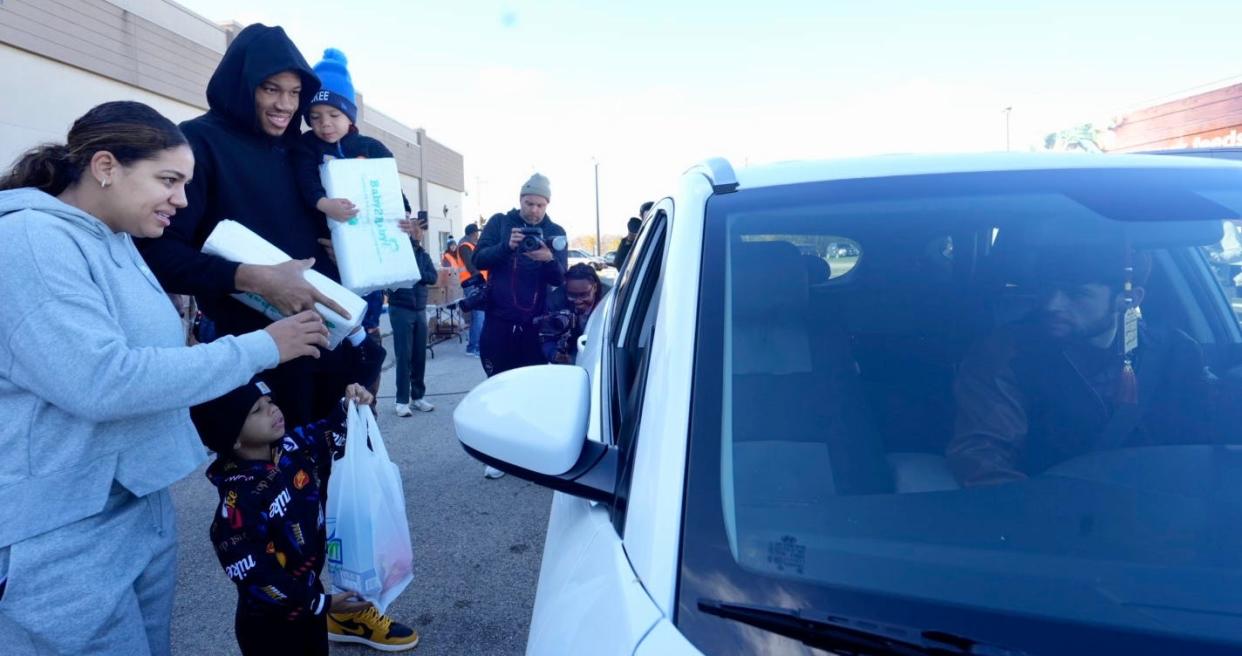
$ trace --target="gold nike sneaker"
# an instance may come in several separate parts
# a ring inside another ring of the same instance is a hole
[[[380,612],[372,605],[368,605],[364,610],[346,613],[329,612],[327,619],[329,641],[362,644],[377,650],[391,652],[402,651],[414,648],[420,640],[418,633],[411,628],[395,621]]]

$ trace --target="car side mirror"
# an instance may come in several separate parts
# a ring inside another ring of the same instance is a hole
[[[595,501],[611,502],[614,494],[617,468],[617,456],[615,447],[586,439],[590,411],[590,383],[586,370],[576,366],[542,365],[516,369],[496,375],[474,388],[454,410],[454,421],[459,441],[469,455],[494,468],[554,490]]]

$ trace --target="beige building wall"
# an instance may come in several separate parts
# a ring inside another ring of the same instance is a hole
[[[429,223],[432,234],[437,235],[437,239],[429,242],[437,254],[442,247],[438,235],[442,233],[447,233],[459,240],[463,237],[464,225],[461,205],[462,201],[462,193],[430,182],[427,186]]]
[[[0,106],[0,166],[6,167],[25,151],[43,142],[63,142],[73,121],[95,105],[108,100],[128,99],[146,103],[177,122],[202,114],[200,108],[42,57],[0,43],[0,66],[7,88]]]
[[[0,70],[7,87],[0,108],[0,166],[6,165],[27,149],[48,141],[62,141],[73,120],[100,102],[129,99],[145,102],[179,123],[206,110],[206,85],[227,46],[230,32],[241,28],[234,24],[222,27],[168,0],[0,0]],[[423,130],[411,128],[367,105],[360,96],[359,130],[379,140],[392,149],[413,207],[427,209],[432,220],[443,216],[431,207],[458,206],[465,182],[462,156],[428,137]],[[435,204],[430,197],[432,184],[437,185]],[[448,230],[460,233],[460,225],[449,223]]]

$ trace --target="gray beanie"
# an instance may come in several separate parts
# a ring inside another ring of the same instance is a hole
[[[531,195],[535,195],[540,196],[550,201],[550,183],[547,177],[536,172],[521,188],[520,196]]]

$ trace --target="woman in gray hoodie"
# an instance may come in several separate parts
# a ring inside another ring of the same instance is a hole
[[[0,612],[0,640],[6,653],[122,653],[134,655],[169,653],[176,538],[168,486],[193,471],[206,458],[187,409],[245,384],[254,374],[327,345],[326,330],[315,312],[303,313],[250,333],[187,348],[176,311],[134,247],[134,237],[159,237],[186,202],[184,189],[194,169],[193,155],[178,127],[150,107],[135,102],[112,102],[95,107],[73,124],[65,145],[46,145],[27,152],[0,181],[0,340]]]

